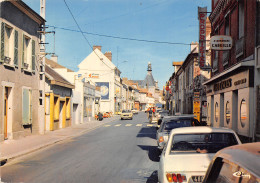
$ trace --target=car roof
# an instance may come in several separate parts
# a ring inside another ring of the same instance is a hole
[[[185,127],[173,129],[171,132],[172,135],[172,133],[177,134],[195,133],[213,133],[220,132],[231,133],[235,133],[232,129],[224,128],[220,128],[204,126],[196,126],[194,127]]]
[[[238,165],[246,169],[251,173],[258,177],[259,179],[260,175],[260,142],[256,142],[254,143],[250,143],[232,146],[225,148],[219,151],[215,156],[215,158],[217,157],[221,157]]]
[[[197,116],[190,114],[183,114],[181,115],[167,116],[163,118],[168,119],[178,119],[189,118],[193,118]]]

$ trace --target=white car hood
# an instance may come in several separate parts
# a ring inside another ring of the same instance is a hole
[[[198,153],[193,153],[189,154],[185,153],[186,154],[180,154],[168,155],[166,158],[165,156],[164,167],[165,172],[206,172],[207,169],[214,155],[213,153],[208,154]]]

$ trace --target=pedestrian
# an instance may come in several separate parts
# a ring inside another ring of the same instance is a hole
[[[151,107],[148,112],[149,112],[149,122],[153,121],[152,120],[153,111]]]

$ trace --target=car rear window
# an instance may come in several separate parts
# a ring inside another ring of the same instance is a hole
[[[162,131],[167,132],[171,131],[173,129],[183,127],[188,127],[192,126],[192,121],[190,120],[171,120],[171,121],[163,123],[163,126]]]
[[[222,149],[229,146],[235,145],[239,144],[238,143],[233,133],[202,133],[200,134],[177,134],[173,136],[171,148],[171,152],[184,152],[205,153],[215,153],[221,149]]]

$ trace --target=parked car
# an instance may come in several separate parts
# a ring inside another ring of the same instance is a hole
[[[207,170],[209,164],[216,152],[226,147],[234,145],[241,144],[241,142],[236,134],[233,130],[225,128],[217,128],[201,126],[199,127],[186,127],[173,129],[170,134],[168,143],[163,150],[160,158],[158,174],[158,179],[160,183],[177,182],[202,182],[204,176]]]
[[[215,155],[209,166],[204,179],[202,183],[221,182],[225,183],[228,182],[246,182],[244,183],[253,182],[260,182],[260,142],[255,143],[250,143],[228,147],[221,150]]]
[[[110,117],[110,113],[108,112],[104,112],[103,114],[103,118],[109,118]]]
[[[138,110],[135,108],[133,108],[132,111],[133,114],[138,114]]]
[[[156,137],[158,146],[158,149],[162,150],[167,142],[168,141],[168,137],[172,129],[183,127],[200,126],[200,124],[194,117],[194,115],[183,115],[179,116],[166,116],[163,118],[163,122],[161,123],[160,127],[157,131]]]
[[[132,121],[133,117],[133,114],[131,110],[123,110],[120,116],[121,116],[121,120],[126,119],[131,119]]]
[[[161,125],[161,124],[163,117],[168,116],[168,111],[164,110],[160,110],[162,111],[159,111],[159,113],[157,117],[157,124],[160,125]]]

